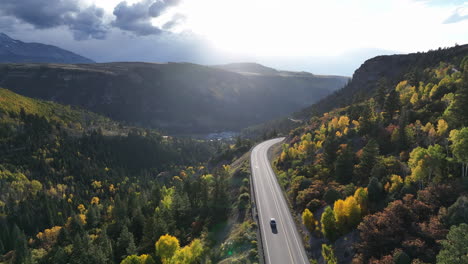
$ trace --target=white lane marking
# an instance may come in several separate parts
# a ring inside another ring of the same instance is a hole
[[[281,221],[280,225],[284,233],[286,243],[288,248],[288,252],[291,260],[292,262],[290,263],[294,263],[294,259],[292,255],[291,244],[290,246],[289,239],[286,237],[288,236],[285,227],[286,222],[284,220],[282,216],[281,210],[280,210],[278,202],[276,198],[276,195],[272,185],[271,180],[269,176],[267,176],[265,180],[266,180],[268,185],[271,192],[271,195],[277,211],[279,217]],[[269,167],[268,163],[265,159],[266,155],[262,155],[262,159],[264,166]],[[268,149],[263,153],[267,153]]]
[[[297,229],[296,231],[294,219],[293,220],[286,203],[285,198],[282,191],[277,182],[275,179],[275,175],[271,167],[269,166],[267,170],[269,171],[270,179],[274,181],[275,188],[277,191],[278,195],[280,195],[282,200],[281,206],[284,210],[281,212],[286,212],[286,216],[292,225],[291,228],[291,232],[294,237],[294,242],[296,242],[297,248],[298,249],[300,254],[303,261],[307,260],[307,262],[303,262],[306,263],[308,262],[308,260],[304,253],[301,249],[303,249],[303,247],[299,241],[296,235]]]
[[[281,188],[279,188],[279,185],[276,179],[275,174],[270,165],[267,154],[270,147],[269,145],[265,152],[264,150],[263,160],[266,165],[266,168],[268,175],[270,187],[276,190],[276,194],[280,195],[282,202],[278,203],[277,195],[273,195],[276,206],[281,205],[279,206],[283,209],[278,211],[281,218],[285,212],[286,213],[286,217],[292,225],[291,228],[292,233],[297,246],[297,250],[299,250],[299,254],[301,258],[304,263],[308,263],[307,257],[304,253],[302,243],[299,243],[296,233],[297,231],[295,227],[295,223],[289,211],[289,206],[288,208]],[[276,142],[272,144],[276,144]],[[289,248],[289,242],[288,245]]]
[[[268,263],[271,263],[271,259],[269,255],[267,239],[266,238],[265,228],[263,224],[263,217],[261,211],[260,200],[259,193],[260,195],[259,189],[256,183],[256,173],[254,172],[252,172],[252,179],[254,179],[253,185],[254,185],[256,199],[257,201],[257,207],[259,218],[260,227],[262,230],[262,239],[264,242],[264,253],[266,256],[268,260]],[[255,157],[251,157],[252,160]]]

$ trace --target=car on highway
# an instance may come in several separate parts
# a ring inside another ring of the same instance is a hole
[[[271,218],[270,221],[270,225],[272,229],[276,229],[277,224],[275,218]]]

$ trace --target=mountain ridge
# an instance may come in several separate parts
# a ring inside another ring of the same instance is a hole
[[[16,40],[3,33],[0,32],[0,63],[79,63],[83,64],[90,63],[95,63],[94,61],[85,57],[55,46],[38,43],[28,43]]]
[[[286,76],[278,75],[245,75],[213,67],[187,63],[151,63],[121,62],[80,65],[76,64],[67,65],[57,64],[8,64],[0,65],[0,85],[22,95],[81,107],[117,120],[139,125],[161,129],[173,133],[197,133],[225,131],[237,131],[245,127],[292,113],[312,103],[344,85],[348,79],[344,77],[329,78],[311,75]]]
[[[428,67],[433,66],[441,61],[452,60],[461,60],[464,56],[468,55],[468,44],[447,48],[407,54],[383,55],[372,58],[364,62],[355,72],[351,80],[346,86],[321,100],[313,105],[293,114],[293,118],[303,119],[307,119],[316,114],[321,114],[330,111],[335,108],[343,107],[360,100],[369,98],[375,94],[378,82],[383,81],[383,77],[387,83],[387,88],[398,83],[403,78],[405,74],[409,72],[414,75],[421,74],[417,68]]]

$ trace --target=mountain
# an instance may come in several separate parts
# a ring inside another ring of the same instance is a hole
[[[18,40],[14,40],[4,33],[0,33],[0,63],[64,63],[68,64],[75,63],[94,63],[94,61],[71,52],[54,46],[37,43],[26,43]]]
[[[292,113],[313,103],[345,85],[349,78],[334,76],[318,76],[308,73],[281,72],[260,65],[248,64],[249,67],[217,66],[212,67],[186,63],[151,64],[147,63],[107,63],[105,64],[73,65],[47,64],[9,64],[0,65],[0,85],[23,95],[81,107],[127,123],[162,129],[171,133],[201,133],[232,130],[236,131],[242,128]]]
[[[368,60],[356,70],[350,82],[343,88],[313,105],[293,115],[296,118],[307,119],[316,114],[321,114],[329,111],[335,108],[349,105],[352,103],[364,100],[374,96],[377,91],[379,82],[384,82],[386,87],[394,86],[406,76],[412,80],[417,79],[423,72],[425,68],[438,65],[442,61],[448,61],[450,62],[459,60],[468,55],[468,44],[444,49],[433,50],[425,53],[421,52],[404,55],[395,55],[379,56]]]

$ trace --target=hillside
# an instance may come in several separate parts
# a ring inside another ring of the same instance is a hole
[[[94,61],[71,52],[51,45],[47,45],[39,43],[27,43],[17,40],[11,38],[4,33],[0,33],[0,63],[67,63],[65,64],[73,63],[94,63]]]
[[[422,75],[425,68],[437,66],[441,61],[452,62],[459,62],[464,57],[468,55],[468,45],[462,45],[444,49],[433,50],[425,53],[421,52],[405,55],[397,55],[379,56],[368,60],[362,64],[360,68],[356,70],[350,82],[344,87],[313,105],[293,114],[294,118],[307,119],[316,114],[320,115],[335,108],[345,106],[368,99],[376,95],[380,83],[383,88],[388,90],[391,87],[396,85],[401,79],[406,78],[414,82]]]
[[[341,77],[323,77],[306,73],[294,74],[290,73],[269,75],[262,74],[248,75],[216,68],[185,63],[154,64],[144,63],[110,63],[89,65],[27,64],[18,64],[0,65],[0,85],[23,95],[79,106],[127,123],[162,129],[171,133],[181,133],[210,132],[232,130],[236,131],[248,126],[289,114],[313,103],[343,86],[348,79]]]
[[[9,120],[14,121],[16,117],[21,115],[22,111],[49,120],[61,123],[65,128],[69,128],[73,130],[91,130],[100,128],[101,129],[115,129],[118,123],[99,115],[82,109],[74,108],[47,101],[38,100],[22,96],[4,88],[0,88],[0,118],[5,122]]]
[[[212,262],[231,257],[233,251],[252,260],[258,259],[255,247],[255,228],[248,219],[238,228],[244,220],[240,218],[221,231],[217,228],[224,225],[229,215],[248,215],[248,174],[229,175],[230,169],[223,160],[230,160],[251,147],[249,142],[241,141],[233,145],[224,143],[165,137],[153,130],[134,127],[121,134],[123,127],[116,122],[82,110],[18,95],[8,90],[0,89],[0,263],[130,263],[125,261],[139,259],[146,263],[161,263],[161,259],[171,258],[171,263],[201,263]],[[169,241],[177,241],[177,246],[172,255],[162,255],[160,250],[155,249],[156,242],[163,244]],[[217,244],[231,228],[235,234],[229,236],[230,243],[222,246]],[[104,134],[101,124],[118,124],[104,127],[109,130]],[[216,161],[217,165],[208,164],[210,160]],[[242,244],[242,249],[233,247]]]
[[[468,52],[467,45],[443,50],[404,56],[379,57],[366,62],[355,74],[352,82],[343,89],[314,106],[315,113],[305,111],[308,121],[291,132],[275,164],[280,184],[284,187],[295,214],[302,217],[302,222],[299,226],[307,242],[306,247],[312,257],[320,263],[336,258],[339,263],[381,264],[386,263],[463,263],[466,258],[468,243],[465,235],[468,230],[468,182],[467,178],[468,120]],[[366,93],[349,100],[351,94],[366,91]],[[387,82],[378,80],[386,77]]]

